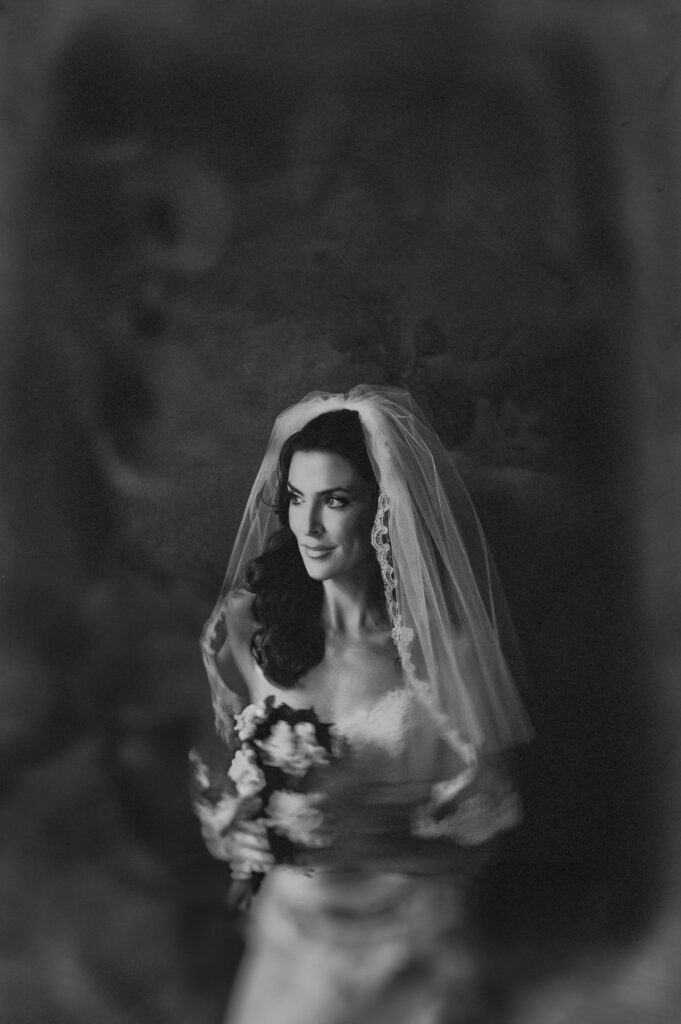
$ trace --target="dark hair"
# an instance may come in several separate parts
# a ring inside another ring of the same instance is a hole
[[[293,687],[301,676],[323,659],[325,647],[325,638],[321,615],[323,603],[323,584],[309,576],[304,566],[297,542],[288,524],[289,504],[288,477],[291,460],[296,452],[324,451],[336,454],[347,460],[361,477],[373,483],[378,495],[378,484],[367,452],[359,414],[352,410],[342,409],[318,415],[283,443],[278,462],[276,511],[280,526],[265,550],[247,565],[244,580],[246,588],[255,595],[253,611],[258,627],[251,641],[253,655],[271,682],[285,688]],[[376,561],[376,580],[377,594],[381,592],[380,569]]]

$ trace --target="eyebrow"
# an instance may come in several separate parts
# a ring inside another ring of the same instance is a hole
[[[340,492],[343,492],[347,494],[353,493],[350,489],[343,486],[337,486],[339,487],[334,487],[318,492],[318,496],[323,497]],[[289,482],[287,482],[288,489],[298,495],[303,496],[303,492],[302,492]]]

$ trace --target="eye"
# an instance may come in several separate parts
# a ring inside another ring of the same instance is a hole
[[[302,501],[301,496],[291,491],[288,491],[288,497],[290,505],[299,505]]]
[[[334,496],[328,496],[325,500],[328,507],[333,508],[343,508],[347,505],[347,501],[342,498]]]

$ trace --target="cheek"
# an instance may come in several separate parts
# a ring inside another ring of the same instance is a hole
[[[373,523],[373,518],[370,519],[365,513],[357,516],[355,520],[348,526],[346,536],[348,544],[357,550],[366,551],[371,549],[371,530]]]
[[[287,519],[289,527],[294,534],[297,534],[299,526],[299,517],[297,514],[297,508],[290,504],[288,511],[288,515]]]

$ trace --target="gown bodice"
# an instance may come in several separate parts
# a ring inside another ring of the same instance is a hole
[[[394,688],[388,691],[369,708],[360,708],[340,718],[336,723],[336,727],[357,755],[371,757],[381,755],[392,760],[399,757],[406,747],[409,724],[409,712],[412,702],[410,694],[403,688]]]

